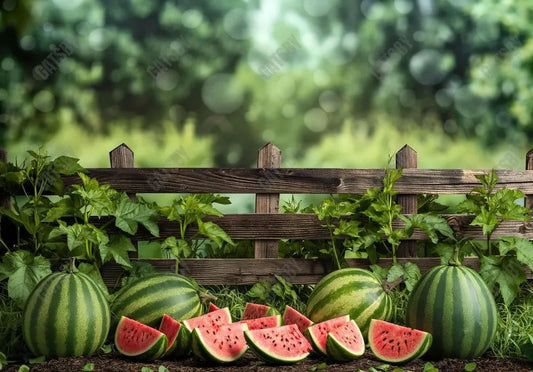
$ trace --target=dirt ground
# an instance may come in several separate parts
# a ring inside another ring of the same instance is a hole
[[[51,360],[45,363],[30,365],[31,371],[40,371],[44,372],[55,371],[82,371],[84,366],[89,363],[94,363],[94,371],[125,372],[141,372],[142,367],[148,367],[157,372],[159,367],[163,365],[170,371],[188,372],[243,371],[271,372],[276,371],[312,371],[314,367],[321,365],[326,360],[316,356],[312,356],[303,361],[293,365],[285,366],[271,366],[259,361],[254,355],[249,352],[236,363],[229,365],[210,365],[193,358],[189,358],[181,360],[158,360],[152,363],[139,362],[126,359],[116,354],[101,354],[88,358],[61,358]],[[527,372],[533,370],[533,363],[515,360],[504,360],[487,355],[483,357],[470,361],[447,359],[436,361],[429,361],[440,371],[464,371],[464,366],[472,361],[476,363],[475,372],[494,372],[498,371]],[[353,372],[359,369],[366,371],[371,367],[375,368],[384,364],[373,357],[369,350],[363,357],[350,363],[339,364],[328,362],[326,368],[320,370],[326,371]],[[400,366],[405,371],[423,371],[426,360],[416,360]],[[19,365],[11,365],[1,371],[14,372],[18,371]],[[395,368],[391,367],[387,370],[391,372]]]

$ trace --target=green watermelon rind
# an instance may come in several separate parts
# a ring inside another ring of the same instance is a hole
[[[181,275],[172,273],[156,273],[139,279],[130,283],[121,289],[110,305],[110,309],[113,317],[113,330],[122,315],[150,326],[157,327],[162,319],[163,314],[167,314],[178,321],[198,316],[203,313],[203,307],[198,293],[199,291],[197,286],[191,279]]]
[[[74,356],[89,356],[98,351],[108,337],[110,329],[111,317],[107,300],[101,290],[88,275],[79,272],[71,273],[55,272],[42,279],[33,290],[27,300],[24,308],[22,320],[22,335],[27,346],[33,355],[37,356],[44,355],[48,358]],[[72,316],[65,317],[65,313]]]
[[[482,355],[491,345],[496,334],[498,313],[493,295],[479,274],[466,266],[452,266],[440,265],[429,270],[417,283],[411,294],[407,305],[406,316],[406,324],[410,327],[432,333],[433,337],[433,344],[427,353],[429,357],[437,359],[446,358],[472,359]]]
[[[346,268],[331,272],[318,282],[309,298],[307,305],[306,316],[315,323],[319,323],[323,321],[347,314],[357,323],[363,336],[367,337],[371,319],[390,320],[394,310],[392,300],[388,294],[383,288],[381,280],[370,271],[358,268]]]
[[[191,352],[191,334],[182,323],[177,337],[174,343],[175,345],[172,351],[170,351],[165,355],[174,358],[182,358],[188,356]]]
[[[245,331],[244,336],[249,347],[252,352],[260,359],[265,362],[269,364],[294,364],[301,361],[309,356],[310,352],[304,353],[293,358],[289,358],[281,357],[269,352],[258,346],[250,331]]]
[[[341,362],[346,362],[351,361],[360,357],[364,354],[365,350],[364,343],[364,339],[362,345],[362,349],[360,353],[353,352],[353,351],[345,347],[342,343],[337,340],[333,334],[328,333],[326,343],[326,353],[328,357],[334,361]],[[351,320],[354,324],[356,324],[354,320]]]
[[[423,339],[416,349],[411,352],[412,353],[407,354],[402,358],[390,358],[382,354],[377,350],[372,341],[371,335],[372,331],[372,324],[375,322],[372,319],[369,334],[369,346],[372,352],[376,358],[384,362],[390,363],[394,363],[399,364],[408,362],[421,357],[428,351],[432,344],[433,338],[431,333],[424,332],[425,334]]]
[[[238,355],[228,359],[218,355],[212,351],[206,346],[206,342],[203,340],[200,332],[198,328],[194,328],[192,332],[191,337],[192,342],[191,347],[193,354],[202,360],[212,362],[220,363],[225,364],[234,362],[241,358],[246,352],[248,348],[247,344],[243,349]],[[244,322],[243,329],[247,331],[247,326]]]
[[[168,340],[166,335],[154,329],[155,331],[160,333],[159,337],[155,339],[150,345],[146,345],[145,350],[140,350],[136,353],[129,353],[125,352],[118,342],[120,325],[127,318],[121,317],[115,333],[115,338],[114,338],[116,349],[123,355],[135,359],[144,361],[155,360],[161,357],[165,354],[167,350]]]
[[[304,335],[306,336],[310,343],[316,353],[322,355],[327,356],[327,354],[326,349],[322,347],[317,339],[317,335],[312,331],[316,328],[312,328],[317,326],[321,323],[323,323],[331,321],[331,319],[323,322],[317,323],[316,323],[312,326],[309,327],[305,330]],[[344,318],[344,322],[346,322],[350,321],[350,317],[347,315],[346,315],[334,318],[335,319],[340,318]]]

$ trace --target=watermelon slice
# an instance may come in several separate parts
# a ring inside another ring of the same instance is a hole
[[[220,308],[212,303],[210,301],[209,306],[208,312],[212,312],[218,310],[220,310]]]
[[[181,323],[180,323],[168,315],[164,314],[159,327],[159,331],[165,334],[168,340],[167,349],[165,352],[165,355],[169,355],[173,352],[177,345],[178,334],[180,333]]]
[[[301,332],[304,333],[307,328],[313,324],[313,322],[305,316],[293,308],[287,305],[284,312],[283,317],[283,324],[286,325],[292,324],[296,324]]]
[[[420,357],[427,352],[431,345],[432,341],[432,335],[426,332],[402,326],[376,319],[372,319],[370,324],[369,333],[369,344],[372,351],[377,358],[383,361],[393,363],[403,363]]]
[[[271,315],[273,316],[262,317],[262,318],[242,320],[235,323],[245,323],[248,325],[248,329],[250,330],[270,328],[277,327],[281,326],[282,320],[280,315]]]
[[[307,328],[305,334],[309,340],[314,350],[320,354],[327,355],[326,351],[326,347],[327,335],[329,332],[337,327],[346,323],[350,320],[348,315],[345,315],[315,324]]]
[[[194,354],[203,360],[222,363],[230,363],[235,361],[241,357],[247,351],[248,347],[245,340],[243,332],[248,329],[246,323],[236,323],[220,326],[217,331],[207,328],[195,328],[192,333],[192,350]]]
[[[354,320],[350,320],[350,321],[335,328],[327,334],[326,351],[328,357],[335,361],[344,362],[353,360],[363,355],[365,351],[365,343],[361,331]]]
[[[244,336],[251,350],[261,359],[268,363],[279,364],[290,364],[298,362],[306,358],[313,349],[303,334],[299,330],[295,324],[278,327],[245,331]]]
[[[115,334],[115,344],[118,351],[125,356],[131,357],[142,360],[154,360],[162,356],[167,349],[168,340],[165,334],[153,328],[126,317],[122,316],[117,326]]]
[[[196,328],[207,328],[217,330],[220,326],[225,325],[232,323],[231,315],[228,308],[227,307],[219,309],[197,317],[188,319],[183,321],[184,326],[190,333]]]
[[[266,305],[253,303],[246,303],[244,312],[243,313],[241,319],[242,320],[254,319],[264,317],[270,315],[276,315],[271,313],[267,314],[271,309],[272,308]]]

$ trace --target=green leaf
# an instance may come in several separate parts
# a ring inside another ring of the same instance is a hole
[[[311,370],[312,371],[317,371],[321,370],[326,369],[327,365],[326,362],[322,362],[324,363],[321,363],[317,365],[312,367]]]
[[[440,371],[436,368],[435,368],[433,364],[429,362],[426,362],[424,366],[423,372],[437,372]]]
[[[160,365],[158,369],[158,372],[169,372],[169,371],[165,366],[161,365]]]
[[[7,365],[8,362],[7,359],[6,355],[2,352],[0,352],[0,371],[3,367],[3,366]]]
[[[99,247],[100,254],[103,264],[111,259],[115,259],[115,262],[125,267],[131,267],[131,263],[129,257],[128,252],[132,251],[136,251],[136,249],[129,238],[123,235],[113,235],[107,244],[100,244]]]
[[[95,283],[100,289],[107,299],[109,295],[108,289],[104,282],[98,267],[94,266],[96,265],[83,262],[78,265],[78,270],[83,273],[89,276]]]
[[[270,294],[270,292],[272,288],[272,284],[268,281],[264,281],[264,282],[255,283],[252,287],[251,289],[246,292],[246,295],[250,297],[255,298],[261,301],[265,300]]]
[[[455,237],[453,231],[450,227],[445,219],[440,216],[428,214],[413,214],[405,220],[406,224],[405,228],[408,235],[411,236],[415,228],[419,228],[428,234],[428,236],[435,245],[439,240],[438,233],[455,241]]]
[[[491,234],[495,229],[501,222],[498,218],[494,212],[488,210],[484,207],[482,207],[480,212],[474,219],[470,224],[474,226],[478,226],[482,227],[483,233],[485,235]]]
[[[60,156],[51,162],[51,165],[56,172],[63,175],[73,175],[79,172],[84,173],[87,171],[78,163],[80,160],[72,157],[64,156]]]
[[[154,370],[148,367],[142,367],[141,370],[141,372],[154,372]]]
[[[393,265],[392,265],[389,270],[387,276],[387,282],[393,282],[400,278],[404,275],[404,270],[401,264],[397,263]]]
[[[439,243],[435,248],[437,253],[441,259],[441,264],[444,265],[448,265],[454,254],[455,247],[453,245],[445,243]]]
[[[374,368],[378,369],[376,370],[384,371],[388,371],[390,367],[390,365],[388,364],[384,364],[380,365]]]
[[[43,278],[51,273],[50,262],[45,258],[41,256],[35,256],[30,252],[23,250],[17,251],[5,254],[3,258],[0,271],[4,273],[9,277],[8,282],[8,291],[9,297],[15,301],[19,307],[23,308],[27,298],[38,282]]]
[[[218,248],[222,246],[222,242],[225,242],[234,245],[234,243],[231,239],[225,232],[225,231],[216,224],[210,221],[204,222],[198,218],[197,222],[200,234],[205,236],[217,244]]]
[[[158,225],[159,217],[159,213],[147,204],[132,202],[125,193],[121,193],[117,201],[115,201],[116,207],[114,214],[116,218],[115,225],[122,230],[133,235],[137,232],[139,222],[154,236],[159,236],[159,229]]]
[[[533,270],[533,242],[525,238],[515,237],[501,237],[499,244],[500,255],[506,255],[512,251],[516,252],[516,258],[522,263],[528,265],[531,270]]]
[[[94,367],[94,363],[88,363],[83,366],[82,371],[94,371],[95,365]]]
[[[20,366],[18,370],[18,372],[29,372],[30,370],[30,368],[26,365],[24,364]]]
[[[494,289],[497,283],[499,287],[499,290],[506,305],[509,306],[520,291],[520,286],[526,279],[525,271],[515,257],[507,256],[502,257],[492,256],[483,256],[480,260],[481,264],[480,269],[480,273],[490,289]]]
[[[404,282],[406,286],[408,292],[411,292],[421,276],[421,273],[419,267],[414,263],[410,262],[406,262],[404,266]]]
[[[466,364],[464,368],[465,371],[470,372],[475,370],[477,365],[476,364],[475,362],[471,362],[471,363]]]
[[[103,353],[108,354],[112,352],[113,350],[113,345],[111,344],[104,344],[101,348],[101,349]]]

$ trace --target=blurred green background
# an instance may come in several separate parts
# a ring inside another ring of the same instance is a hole
[[[525,152],[531,147],[533,98],[533,3],[529,0],[416,0],[359,1],[327,0],[167,0],[0,0],[0,146],[8,150],[10,160],[23,159],[25,151],[44,144],[51,155],[64,154],[79,157],[85,167],[108,166],[108,152],[123,141],[134,150],[136,166],[255,166],[257,150],[269,140],[282,149],[284,167],[381,167],[406,142],[418,151],[420,168],[524,168]]]

